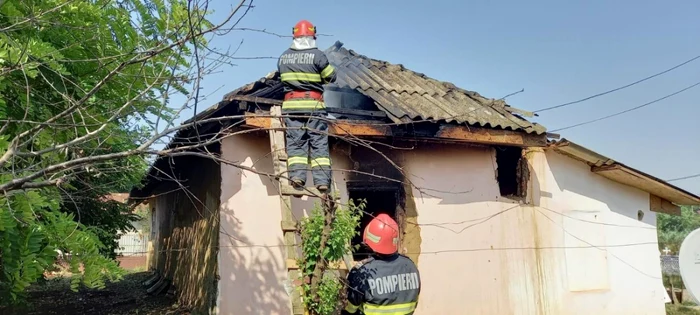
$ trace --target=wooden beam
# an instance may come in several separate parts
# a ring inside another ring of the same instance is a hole
[[[329,125],[329,133],[342,136],[350,135],[357,136],[371,136],[392,137],[392,132],[391,127],[386,125],[368,124],[354,123],[350,123],[342,121],[336,121]]]
[[[327,107],[326,112],[333,113],[366,116],[383,118],[388,117],[386,113],[382,111],[371,111],[367,110],[351,109],[335,107]],[[278,105],[282,105],[282,100],[273,99],[254,96],[246,95],[231,95],[226,98],[227,101],[236,101],[256,103],[261,104]]]
[[[618,164],[614,164],[610,165],[606,165],[596,166],[591,167],[591,171],[595,173],[601,173],[605,172],[621,170],[622,168],[623,167]]]
[[[696,205],[700,203],[700,199],[693,195],[664,181],[642,172],[620,164],[612,164],[614,165],[593,166],[590,171],[616,182],[636,188],[657,196],[670,202],[680,205]]]
[[[392,136],[392,131],[390,126],[358,123],[350,123],[346,121],[336,121],[329,124],[329,133],[331,134],[345,136],[343,135],[366,136]],[[252,113],[245,113],[246,127],[251,127],[265,129],[271,128],[270,117],[262,117]]]
[[[495,145],[517,146],[526,147],[544,147],[547,145],[546,134],[538,135],[506,130],[481,128],[464,126],[443,125],[437,133],[436,138],[459,140],[467,142]]]
[[[245,112],[245,125],[248,127],[253,127],[258,128],[267,129],[271,128],[271,120],[272,118],[267,115],[268,117],[256,115],[257,114]]]
[[[432,137],[421,137],[427,140],[449,140],[453,141],[494,145],[529,147],[545,147],[547,143],[546,135],[528,134],[521,132],[463,126],[445,125]],[[350,122],[341,120],[337,120],[329,124],[329,133],[335,135],[342,136],[346,136],[350,135],[360,137],[393,137],[394,132],[391,125]],[[270,127],[270,118],[258,116],[252,113],[246,113],[246,126],[249,127],[266,129]]]
[[[656,212],[664,213],[672,215],[681,215],[681,208],[673,204],[667,200],[662,198],[655,195],[650,195],[650,210]]]
[[[254,103],[263,104],[276,105],[280,105],[282,104],[282,100],[273,99],[254,96],[248,95],[231,95],[226,98],[226,100],[231,101],[244,101]]]

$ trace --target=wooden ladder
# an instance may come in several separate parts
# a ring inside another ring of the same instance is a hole
[[[284,256],[288,273],[288,290],[292,304],[292,315],[302,315],[307,314],[304,308],[301,298],[301,293],[297,285],[293,284],[300,278],[300,271],[297,264],[298,254],[296,240],[296,234],[298,230],[298,222],[293,214],[291,199],[293,195],[297,197],[304,196],[320,198],[324,195],[314,187],[307,187],[302,190],[292,187],[288,179],[287,159],[288,159],[285,146],[285,135],[281,115],[281,106],[271,106],[270,112],[271,120],[269,132],[274,172],[279,185],[281,212],[281,228],[283,233],[284,251]],[[352,256],[349,252],[343,259],[344,266],[337,264],[331,264],[330,269],[347,269],[352,263]],[[335,181],[333,181],[333,191],[338,191],[336,185]]]
[[[286,262],[295,261],[298,257],[296,246],[296,234],[298,222],[295,219],[292,212],[291,198],[288,193],[292,188],[287,178],[287,160],[288,158],[285,147],[285,135],[281,118],[281,106],[274,106],[270,108],[271,121],[269,133],[274,172],[277,178],[280,192],[281,218],[281,228],[283,233],[284,251],[283,255]],[[294,280],[299,279],[299,269],[293,269],[288,265],[288,290],[292,304],[292,314],[297,315],[304,315],[304,309],[299,291],[293,283]]]

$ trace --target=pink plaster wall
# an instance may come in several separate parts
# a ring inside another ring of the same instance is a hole
[[[592,173],[587,165],[552,152],[535,151],[528,154],[531,174],[529,204],[524,204],[501,197],[495,177],[496,160],[493,149],[458,146],[423,146],[402,155],[399,159],[413,184],[424,189],[412,188],[422,238],[418,263],[422,276],[423,288],[417,314],[663,314],[663,289],[661,285],[654,213],[649,211],[649,194],[608,180]],[[281,245],[280,206],[275,183],[267,177],[223,165],[221,216],[219,306],[219,314],[289,314],[289,299],[285,290],[287,274]],[[272,174],[267,135],[226,138],[222,145],[223,158]],[[293,199],[294,215],[300,216],[313,205],[309,200]],[[333,150],[334,168],[349,169],[343,151]],[[334,174],[344,201],[348,199],[344,183],[347,174],[340,170]],[[646,214],[641,222],[636,219],[638,209]],[[614,246],[631,243],[640,245],[622,247]]]
[[[656,245],[655,214],[649,211],[649,194],[608,180],[592,173],[587,165],[552,152],[532,152],[528,154],[531,170],[531,205],[522,204],[500,197],[494,170],[496,166],[494,151],[486,148],[445,147],[438,150],[416,150],[404,155],[405,166],[416,186],[430,189],[429,195],[413,189],[422,239],[418,265],[424,283],[417,314],[664,314],[663,290],[660,278],[659,253]],[[643,222],[637,221],[637,210],[645,211]],[[624,247],[605,247],[632,243],[641,245]]]
[[[281,217],[281,207],[277,183],[267,176],[248,171],[244,171],[229,165],[222,165],[221,225],[219,263],[220,272],[218,310],[220,315],[237,314],[291,314],[291,304],[287,290],[291,286],[287,276],[286,261],[283,245],[283,236],[280,225]],[[222,158],[250,167],[261,173],[273,174],[268,134],[230,137],[222,141]],[[347,160],[335,152],[331,156],[336,170],[333,175],[337,182],[343,203],[347,202],[347,194],[344,184],[347,166]],[[312,197],[292,198],[293,215],[298,219],[313,208],[315,201]],[[311,184],[311,178],[306,182]]]
[[[286,278],[286,269],[281,245],[283,244],[280,226],[281,217],[279,196],[272,180],[266,176],[239,169],[229,165],[222,165],[221,227],[219,259],[219,288],[218,309],[220,315],[237,314],[291,314],[291,307],[284,285]],[[263,173],[272,174],[273,172],[267,135],[229,137],[222,141],[222,159],[234,161]]]

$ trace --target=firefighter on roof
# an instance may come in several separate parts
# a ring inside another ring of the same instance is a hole
[[[304,19],[293,27],[293,44],[280,57],[278,63],[278,69],[285,93],[282,108],[282,114],[298,116],[303,114],[304,118],[284,117],[286,128],[286,148],[288,156],[288,163],[289,177],[293,186],[301,187],[305,185],[306,175],[310,163],[314,185],[323,192],[329,189],[331,182],[331,165],[328,141],[328,126],[325,120],[326,114],[323,98],[323,84],[332,83],[336,78],[336,72],[324,53],[316,47],[316,27]]]
[[[409,258],[398,253],[398,246],[399,236],[398,225],[392,218],[385,214],[380,214],[373,219],[364,230],[363,240],[373,252],[372,257],[365,259],[351,269],[348,276],[348,285],[347,292],[348,304],[341,314],[390,315],[409,315],[414,313],[421,288],[420,275],[416,266]]]

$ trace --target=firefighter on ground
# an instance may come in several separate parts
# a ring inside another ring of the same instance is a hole
[[[399,236],[398,225],[392,218],[385,214],[380,214],[373,219],[364,230],[363,241],[373,252],[372,256],[362,261],[351,269],[348,276],[348,283],[347,294],[348,304],[341,314],[390,315],[414,314],[421,287],[420,275],[416,266],[409,258],[398,253],[398,246]]]
[[[316,27],[308,21],[302,20],[293,27],[293,44],[280,57],[278,63],[278,69],[285,93],[282,108],[283,115],[304,116],[303,118],[295,117],[284,117],[286,128],[286,149],[288,156],[288,175],[293,186],[304,187],[310,165],[314,184],[322,193],[330,188],[331,180],[331,165],[328,141],[328,126],[325,119],[326,113],[323,98],[324,84],[335,82],[336,73],[326,56],[316,45]]]

